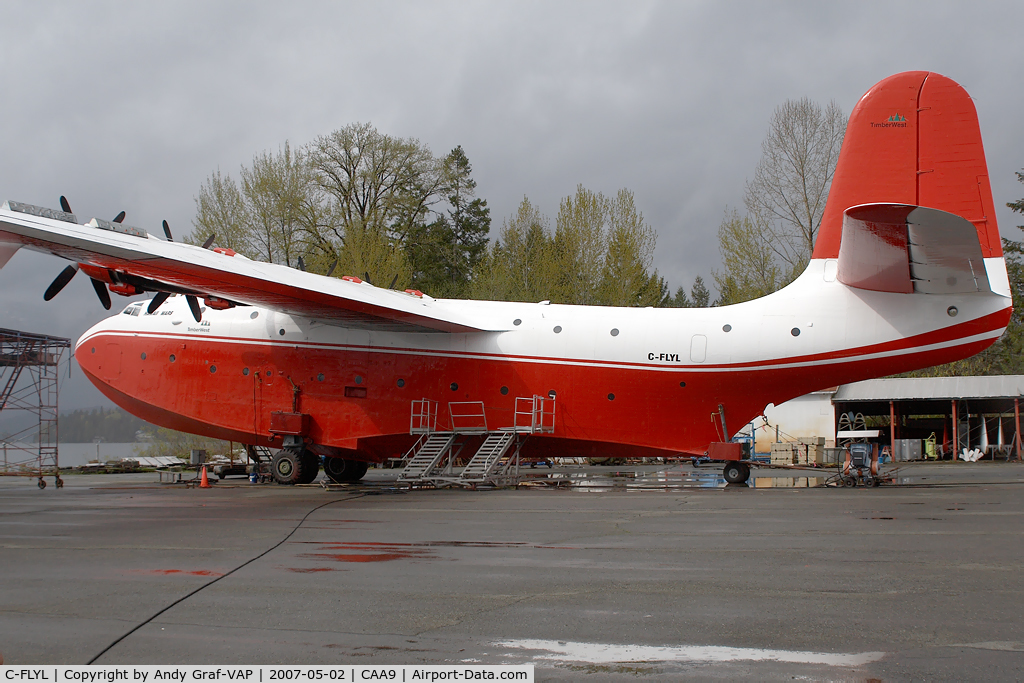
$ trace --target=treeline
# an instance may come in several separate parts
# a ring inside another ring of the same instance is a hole
[[[155,429],[151,424],[116,407],[108,409],[100,408],[77,410],[58,415],[58,433],[60,442],[73,443],[89,443],[98,439],[110,443],[129,443],[137,441],[137,432]]]
[[[470,298],[629,306],[682,306],[710,304],[710,292],[699,277],[688,292],[679,287],[674,294],[652,264],[656,235],[635,204],[632,192],[622,188],[613,197],[581,187],[562,201],[553,224],[525,197],[515,214],[505,219],[494,243],[490,243],[491,216],[486,200],[476,196],[471,164],[461,145],[439,159],[419,140],[384,135],[368,124],[351,124],[295,150],[287,143],[275,153],[261,153],[235,177],[217,171],[201,186],[191,242],[198,244],[215,234],[215,242],[254,259],[278,263],[336,277],[354,275],[381,287],[414,288],[438,298]]]

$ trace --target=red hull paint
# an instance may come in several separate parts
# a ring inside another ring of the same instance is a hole
[[[823,362],[848,355],[849,351],[713,368],[682,367],[667,370],[641,366],[624,367],[562,360],[543,362],[505,357],[481,358],[451,354],[428,356],[373,349],[251,342],[100,333],[88,339],[75,353],[88,377],[116,404],[160,426],[246,443],[275,446],[269,423],[271,411],[292,411],[295,387],[300,388],[297,409],[312,416],[309,440],[319,445],[361,451],[367,459],[379,461],[402,453],[412,443],[409,434],[410,401],[424,397],[441,403],[443,416],[448,401],[484,401],[489,427],[512,426],[516,396],[548,395],[553,390],[558,398],[554,435],[531,438],[527,455],[580,453],[590,455],[703,453],[710,442],[728,440],[717,416],[719,403],[725,407],[726,423],[732,432],[761,414],[767,403],[777,403],[828,386],[938,364],[972,355],[991,344],[987,339],[939,349],[872,359]],[[886,352],[970,335],[1006,326],[1010,308],[982,319],[957,325],[959,334],[944,331],[860,349],[859,353]],[[346,396],[346,388],[364,390],[365,397]],[[795,367],[770,367],[799,361],[812,364]]]

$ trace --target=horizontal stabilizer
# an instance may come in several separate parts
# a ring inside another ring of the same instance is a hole
[[[847,209],[844,214],[841,243],[838,258],[838,280],[848,286],[875,291],[906,293],[947,294],[991,291],[986,271],[977,229],[970,221],[950,213],[934,209],[902,204],[865,204]]]

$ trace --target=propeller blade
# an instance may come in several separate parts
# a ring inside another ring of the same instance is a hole
[[[91,279],[93,287],[101,303],[107,311],[111,309],[111,301],[108,290],[103,282],[95,279]]]
[[[332,275],[336,268],[338,264],[338,260],[335,260],[329,268],[327,272],[326,276],[329,277]]]
[[[305,272],[306,269],[304,261],[302,257],[303,256],[299,256],[297,262],[297,268],[301,271]]]
[[[389,289],[394,289],[396,282],[397,284],[398,276],[397,272],[388,288]]]
[[[68,202],[66,198],[62,195],[60,198],[60,203],[62,210],[67,213],[73,213]]]
[[[45,291],[44,296],[44,301],[50,301],[66,286],[78,271],[80,265],[76,264],[70,265],[63,269]]]
[[[168,241],[173,242],[173,238],[167,221],[163,220],[162,224],[164,232],[166,236]]]
[[[150,314],[154,313],[170,296],[170,292],[159,292],[151,301],[147,308],[147,312]]]
[[[216,237],[216,233],[212,233],[205,241],[201,247],[205,249],[209,249]]]
[[[363,280],[369,284],[373,284],[370,280],[368,272],[364,272],[364,276]]]
[[[113,220],[113,222],[118,223],[122,223],[126,215],[124,210],[118,213],[116,217]]]
[[[196,322],[201,322],[201,313],[199,304],[197,298],[193,295],[186,295],[186,299],[189,307]]]

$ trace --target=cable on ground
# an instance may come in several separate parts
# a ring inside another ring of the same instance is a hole
[[[360,493],[346,498],[329,501],[315,507],[308,512],[283,539],[263,552],[197,588],[166,606],[119,637],[87,662],[87,666],[93,664],[103,655],[130,635],[149,623],[165,612],[215,583],[225,578],[266,555],[284,543],[297,531],[310,515],[322,508],[340,502],[344,502],[365,496],[366,494]]]

